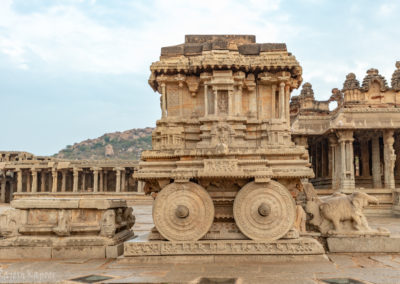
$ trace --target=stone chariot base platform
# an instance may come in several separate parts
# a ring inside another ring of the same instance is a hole
[[[124,242],[124,258],[119,261],[132,263],[139,262],[185,262],[189,260],[193,261],[208,262],[221,261],[225,260],[230,261],[234,259],[238,260],[257,261],[275,261],[279,258],[285,260],[297,258],[303,260],[307,259],[307,256],[324,256],[325,252],[321,244],[313,238],[286,239],[270,242],[247,240],[209,240],[173,242],[165,241],[148,241],[146,235]]]

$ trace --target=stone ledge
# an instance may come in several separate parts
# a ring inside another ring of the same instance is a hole
[[[11,202],[11,206],[16,209],[109,209],[113,208],[126,207],[126,201],[121,199],[116,199],[92,198],[88,199],[76,198],[66,198],[43,197],[39,198],[27,198],[14,200]]]
[[[374,237],[359,237],[358,238],[352,237],[331,237],[327,238],[327,242],[329,250],[329,252],[338,253],[400,253],[400,237],[384,237],[380,236]]]
[[[182,242],[156,241],[148,241],[147,236],[143,236],[124,243],[124,257],[152,256],[177,255],[309,255],[324,254],[325,252],[321,244],[313,238],[304,238],[285,240],[280,240],[272,242],[267,242],[247,240],[205,240],[192,242],[188,241]]]
[[[251,262],[252,263],[284,263],[291,262],[295,263],[312,262],[329,262],[329,260],[325,254],[318,254],[314,255],[174,255],[152,256],[122,257],[118,258],[117,261],[118,267],[132,267],[132,265],[157,264],[176,264],[189,263],[197,265],[202,264],[218,264],[225,263],[229,265],[238,263],[242,264]]]
[[[116,235],[111,238],[100,236],[83,235],[77,236],[65,236],[61,237],[55,236],[37,236],[23,235],[10,238],[2,239],[0,241],[0,250],[6,247],[72,247],[79,246],[77,247],[86,246],[113,246],[135,237],[133,231],[129,230],[125,230],[114,234]]]
[[[116,258],[123,254],[123,244],[117,244],[119,245],[107,246],[103,245],[97,246],[80,246],[62,247],[30,246],[8,247],[0,247],[0,259],[3,260],[28,259],[71,259],[69,258],[80,259]]]

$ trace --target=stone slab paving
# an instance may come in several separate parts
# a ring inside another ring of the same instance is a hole
[[[90,275],[102,275],[112,278],[95,283],[198,283],[205,278],[217,280],[235,279],[234,281],[225,283],[323,283],[320,279],[345,278],[351,278],[368,283],[396,284],[400,283],[400,255],[357,255],[336,254],[328,255],[328,259],[321,261],[320,257],[317,261],[302,261],[272,262],[262,263],[252,262],[250,257],[249,262],[230,262],[207,264],[191,264],[189,258],[187,264],[136,264],[122,263],[117,260],[97,260],[93,259],[79,260],[65,260],[49,261],[35,260],[13,261],[0,261],[0,283],[84,283],[72,280],[78,278]],[[214,282],[200,282],[203,283],[212,283]]]
[[[390,231],[392,236],[400,236],[400,216],[367,216],[367,217],[370,227],[375,228],[382,227],[386,228]]]

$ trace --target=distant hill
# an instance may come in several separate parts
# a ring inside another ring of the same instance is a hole
[[[76,159],[80,160],[87,159],[113,159],[136,160],[140,159],[141,151],[151,149],[152,143],[151,134],[154,128],[147,127],[149,128],[137,129],[133,129],[122,132],[107,133],[98,138],[86,140],[73,145],[69,145],[53,156],[55,157],[65,159]]]

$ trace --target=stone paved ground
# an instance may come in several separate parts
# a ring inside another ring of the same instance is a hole
[[[83,283],[70,280],[89,275],[103,275],[113,278],[100,283],[199,283],[199,279],[206,277],[217,280],[236,279],[236,282],[224,282],[228,283],[322,283],[320,279],[345,278],[353,278],[369,283],[396,284],[400,283],[400,255],[359,255],[355,256],[342,254],[329,255],[329,260],[319,260],[303,262],[243,263],[234,262],[211,264],[127,264],[121,263],[116,260],[97,260],[93,259],[45,261],[36,260],[24,261],[0,261],[0,283]]]
[[[33,260],[14,261],[0,260],[0,283],[84,283],[71,280],[81,277],[91,275],[102,275],[110,277],[111,279],[95,283],[275,283],[283,284],[290,283],[323,283],[320,279],[351,278],[367,283],[400,284],[400,255],[370,254],[360,254],[356,255],[344,254],[330,254],[327,259],[313,258],[308,261],[282,261],[258,263],[254,262],[239,262],[229,259],[225,263],[201,264],[192,264],[188,262],[184,264],[153,264],[155,263],[129,264],[119,259],[109,260],[100,259],[64,260]],[[134,209],[137,220],[134,229],[137,234],[147,233],[153,226],[151,215],[151,205],[135,205]],[[389,217],[368,217],[372,227],[387,227],[394,234],[400,235],[400,219]],[[208,278],[219,282],[208,282],[203,278]],[[233,281],[220,282],[229,279]],[[6,209],[1,206],[0,211]]]

